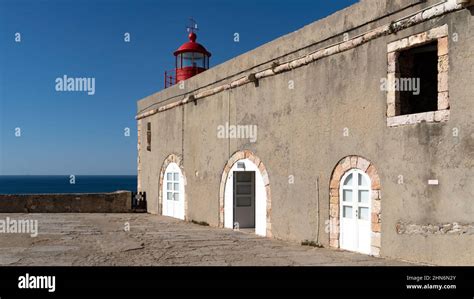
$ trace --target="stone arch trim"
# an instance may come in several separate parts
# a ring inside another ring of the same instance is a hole
[[[339,190],[341,178],[349,171],[353,169],[357,169],[367,174],[371,181],[372,196],[371,197],[372,212],[371,217],[371,255],[378,256],[380,255],[381,243],[381,189],[380,178],[374,165],[368,160],[359,156],[352,155],[344,158],[339,161],[333,171],[330,182],[330,206],[329,210],[330,218],[330,247],[335,248],[339,248],[339,219],[340,215],[339,198]]]
[[[174,154],[170,154],[163,162],[161,168],[159,181],[158,212],[159,215],[163,215],[163,189],[164,175],[167,168],[171,163],[176,163],[179,167],[183,175],[184,183],[185,188],[184,189],[185,194],[184,195],[184,210],[185,220],[187,220],[188,200],[186,194],[186,187],[187,183],[186,176],[184,169],[183,160],[179,155]]]
[[[272,238],[271,229],[271,192],[269,178],[267,170],[263,162],[252,151],[246,150],[235,152],[227,162],[223,170],[222,174],[220,187],[219,192],[219,227],[224,227],[224,201],[225,185],[230,171],[235,163],[241,160],[247,159],[254,163],[258,168],[263,178],[264,183],[266,192],[266,237]]]

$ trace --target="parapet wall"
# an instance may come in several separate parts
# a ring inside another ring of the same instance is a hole
[[[128,191],[119,191],[111,193],[70,194],[16,194],[0,195],[0,213],[125,213],[132,212],[131,205],[132,194]]]

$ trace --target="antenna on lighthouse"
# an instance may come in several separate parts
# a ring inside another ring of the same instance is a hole
[[[196,33],[194,32],[199,31],[197,23],[193,18],[189,18],[189,25],[186,26],[187,32],[192,33]]]

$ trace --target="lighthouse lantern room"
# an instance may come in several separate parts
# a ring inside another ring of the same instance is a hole
[[[174,52],[175,60],[175,70],[165,72],[165,88],[169,87],[205,71],[205,70],[209,69],[209,58],[211,57],[211,53],[207,51],[205,47],[196,42],[197,36],[195,32],[198,30],[197,25],[194,20],[191,19],[192,25],[187,27],[189,33],[188,37],[189,41],[185,43]]]

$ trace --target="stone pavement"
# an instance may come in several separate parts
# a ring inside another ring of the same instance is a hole
[[[298,244],[262,238],[250,233],[240,232],[224,229],[202,226],[165,217],[146,214],[0,214],[0,220],[11,219],[38,219],[38,237],[32,237],[26,234],[0,233],[0,265],[55,265],[100,266],[114,265],[133,266],[156,265],[167,266],[171,265],[194,266],[296,266],[300,265],[331,266],[359,266],[410,265],[404,262],[372,257],[348,252],[304,246]],[[125,231],[128,222],[130,226],[130,231]]]

